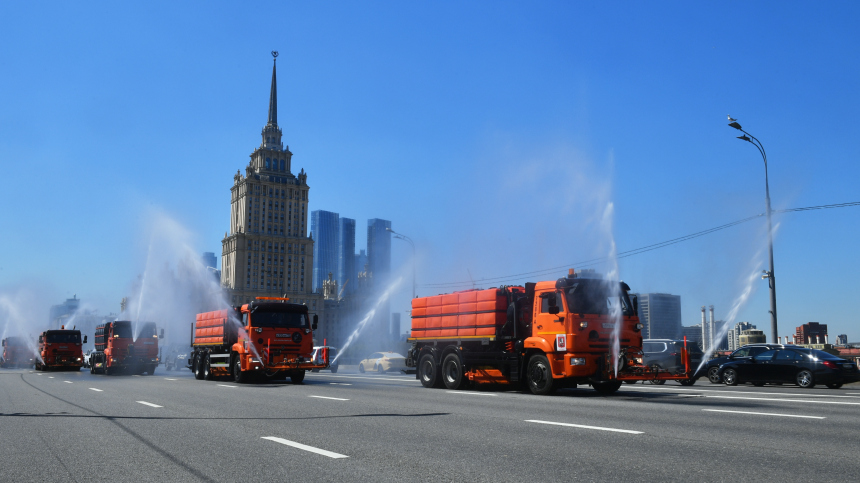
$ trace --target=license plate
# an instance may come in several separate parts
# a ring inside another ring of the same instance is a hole
[[[605,328],[610,329],[615,328],[615,324],[613,323],[602,323],[602,327]]]
[[[853,364],[847,363],[849,364],[843,364],[843,368],[846,369],[851,370],[855,369],[855,365]]]

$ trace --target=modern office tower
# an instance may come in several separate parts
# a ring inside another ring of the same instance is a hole
[[[356,266],[355,243],[355,231],[356,223],[354,219],[345,218],[341,217],[339,223],[337,250],[338,262],[337,267],[336,278],[339,282],[340,290],[343,295],[355,293],[357,288],[357,275],[360,268]]]
[[[209,268],[217,269],[217,260],[214,252],[204,252],[201,257],[204,267]]]
[[[681,298],[677,295],[659,293],[637,294],[640,322],[644,324],[643,337],[650,339],[664,338],[673,339],[679,338],[682,332],[681,315]]]
[[[311,236],[313,240],[313,266],[312,287],[315,292],[321,293],[323,284],[331,274],[335,280],[338,273],[338,239],[339,217],[338,213],[321,210],[316,210],[311,213]]]
[[[682,337],[686,337],[688,344],[695,344],[700,348],[702,347],[701,340],[702,334],[702,330],[700,325],[695,325],[691,326],[682,326]]]
[[[756,326],[748,322],[740,322],[735,324],[735,326],[728,331],[728,345],[727,349],[730,351],[733,351],[741,347],[739,338],[741,333],[746,330],[756,329]]]
[[[845,346],[849,345],[848,344],[847,334],[839,334],[841,335],[837,335],[836,342],[837,345]]]
[[[796,328],[796,344],[824,344],[827,336],[827,324],[821,324],[817,322],[810,322]]]
[[[231,189],[231,205],[229,230],[222,241],[222,267],[221,286],[227,290],[231,302],[235,305],[248,302],[259,296],[288,296],[291,302],[307,304],[311,313],[321,314],[323,310],[321,294],[313,294],[312,279],[314,240],[307,236],[309,189],[304,168],[295,176],[292,171],[292,152],[282,142],[282,131],[277,124],[277,92],[276,69],[273,65],[267,123],[261,133],[261,144],[250,156],[250,161],[243,171],[236,171]]]
[[[391,232],[387,230],[391,228],[391,222],[387,220],[377,219],[368,219],[367,236],[367,251],[369,270],[374,284],[378,287],[380,283],[383,284],[387,283],[390,275],[391,259]]]

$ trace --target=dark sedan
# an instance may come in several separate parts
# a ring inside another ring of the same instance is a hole
[[[717,357],[710,360],[700,369],[695,373],[695,378],[706,376],[712,384],[718,384],[722,382],[720,377],[719,370],[720,366],[731,360],[736,360],[749,358],[771,349],[779,349],[785,347],[780,344],[770,344],[763,343],[759,344],[748,344],[734,351],[726,357]]]
[[[854,363],[823,351],[804,348],[783,348],[765,351],[753,357],[728,361],[719,367],[719,374],[725,384],[732,385],[749,382],[756,386],[761,386],[767,383],[793,383],[803,388],[811,388],[820,383],[832,389],[837,389],[845,383],[860,381],[860,373]]]

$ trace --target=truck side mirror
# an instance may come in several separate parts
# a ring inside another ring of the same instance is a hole
[[[164,337],[164,329],[162,329],[164,328],[160,329],[159,336],[158,338],[163,339]]]
[[[87,335],[84,335],[83,339],[83,343],[87,343]]]
[[[318,315],[314,314],[312,320],[312,330],[317,330],[318,324]]]

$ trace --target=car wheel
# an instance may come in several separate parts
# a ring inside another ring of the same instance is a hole
[[[363,364],[360,363],[358,367],[358,371],[361,373],[364,373],[365,371]]]
[[[452,390],[457,390],[463,387],[465,380],[463,367],[459,356],[455,353],[451,353],[445,357],[442,367],[442,377],[445,387]]]
[[[842,388],[843,383],[827,383],[826,386],[827,387],[831,389],[839,389],[841,386]]]
[[[418,366],[418,376],[423,386],[427,388],[435,388],[440,386],[440,380],[434,357],[430,354],[426,354],[421,357]]]
[[[611,382],[593,383],[592,382],[592,386],[599,394],[606,395],[615,393],[621,386],[621,382],[617,381],[609,381]]]
[[[696,380],[697,379],[691,378],[689,379],[679,380],[678,382],[683,386],[691,386],[695,384]]]
[[[527,378],[529,388],[534,395],[545,395],[551,393],[554,389],[554,382],[550,366],[547,358],[543,355],[534,355],[530,360],[528,365]]]
[[[380,373],[381,374],[386,372],[384,369],[382,364],[378,364],[376,369],[378,373]]]
[[[712,384],[718,384],[722,381],[719,372],[719,367],[715,366],[710,368],[709,368],[707,373],[708,379]]]
[[[814,388],[815,384],[812,372],[808,370],[802,370],[797,373],[796,380],[797,385],[803,388]]]
[[[722,379],[725,384],[731,386],[736,386],[738,383],[738,379],[736,370],[732,368],[728,368],[723,371],[722,375]]]

